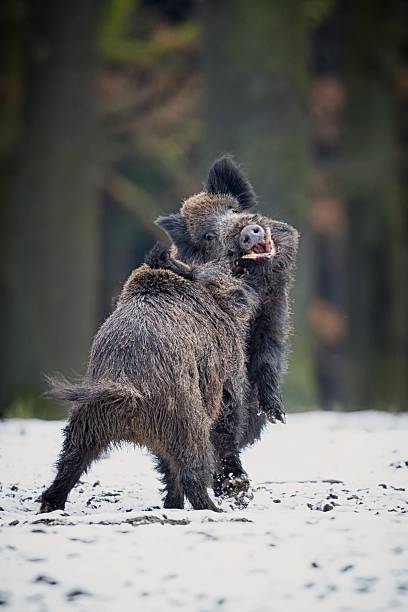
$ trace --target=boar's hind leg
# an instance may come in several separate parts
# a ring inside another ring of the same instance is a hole
[[[247,424],[247,415],[242,406],[241,394],[234,389],[233,382],[224,388],[222,410],[220,416],[211,432],[211,439],[215,449],[217,458],[213,488],[216,496],[234,496],[249,490],[250,482],[248,476],[241,463],[239,452],[240,440]]]
[[[199,431],[196,422],[194,434],[190,439],[182,440],[182,446],[174,459],[178,469],[179,478],[187,498],[195,510],[207,509],[218,512],[222,511],[212,502],[208,494],[207,488],[210,484],[214,466],[214,452],[209,437],[209,431]]]
[[[209,477],[210,473],[204,457],[201,464],[198,457],[198,461],[194,461],[194,464],[185,463],[180,465],[180,476],[184,489],[186,497],[190,502],[194,509],[199,510],[206,509],[218,512],[222,511],[212,502],[207,491],[207,486],[209,483]]]
[[[63,446],[57,461],[57,475],[49,488],[44,491],[40,497],[41,504],[40,513],[52,511],[58,509],[64,509],[68,495],[83,473],[88,470],[92,462],[96,460],[107,447],[109,443],[105,444],[90,431],[86,416],[86,408],[75,411],[64,431],[64,439]]]
[[[224,496],[225,497],[233,497],[248,491],[250,484],[250,480],[241,463],[239,452],[225,456],[220,459],[220,465],[219,470],[215,473],[214,478],[213,490],[216,497]]]
[[[172,508],[176,508],[180,509],[184,508],[184,493],[182,485],[180,481],[179,474],[174,465],[165,459],[157,455],[156,469],[161,473],[161,479],[164,486],[163,491],[165,493],[164,502],[164,507],[169,509]]]

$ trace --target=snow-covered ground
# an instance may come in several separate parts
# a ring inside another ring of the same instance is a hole
[[[49,481],[60,440],[61,423],[13,420],[0,424],[0,477],[1,481],[0,518],[0,602],[6,610],[26,612],[37,611],[120,611],[165,612],[175,610],[190,612],[381,611],[408,610],[408,414],[398,416],[372,412],[345,414],[314,413],[289,415],[287,426],[271,426],[262,441],[246,452],[243,460],[252,479],[254,498],[246,510],[230,509],[224,501],[225,513],[186,510],[162,510],[158,483],[148,453],[131,448],[120,450],[96,464],[72,493],[65,512],[38,515],[35,499]]]

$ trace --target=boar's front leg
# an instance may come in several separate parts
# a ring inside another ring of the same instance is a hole
[[[285,414],[280,389],[281,378],[286,365],[286,341],[288,322],[287,290],[282,279],[278,278],[270,294],[266,297],[263,306],[256,319],[251,330],[249,373],[251,385],[257,386],[259,405],[271,422],[281,421],[285,423]]]
[[[249,371],[251,386],[258,391],[259,405],[270,421],[274,422],[278,421],[285,422],[284,408],[280,391],[280,385],[283,372],[286,366],[286,341],[289,329],[289,318],[288,293],[291,286],[299,236],[297,230],[286,223],[274,221],[271,226],[272,235],[277,251],[269,267],[259,267],[256,261],[249,265],[249,281],[262,297],[262,306],[251,328],[249,354]]]

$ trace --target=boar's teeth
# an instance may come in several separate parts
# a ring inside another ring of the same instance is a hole
[[[249,253],[247,254],[242,256],[241,259],[256,259],[258,258],[258,254],[256,253]]]
[[[264,252],[262,253],[258,253],[252,252],[245,255],[241,256],[241,259],[267,259],[273,256],[274,253],[272,251],[268,253]]]

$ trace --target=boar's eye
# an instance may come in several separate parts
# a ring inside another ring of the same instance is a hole
[[[216,237],[214,233],[209,233],[211,232],[204,234],[204,240],[209,241],[211,241]]]

